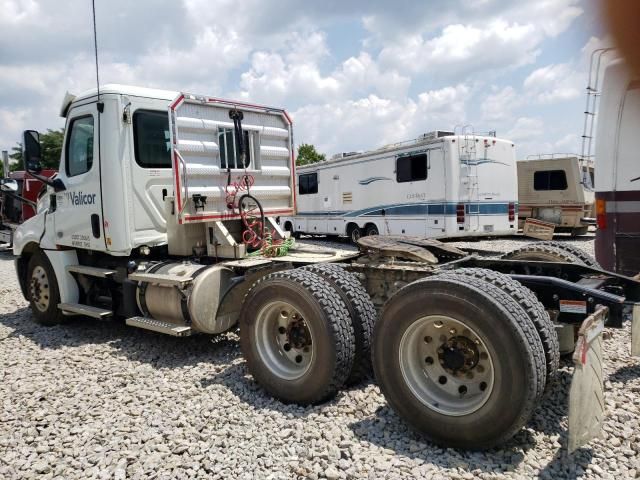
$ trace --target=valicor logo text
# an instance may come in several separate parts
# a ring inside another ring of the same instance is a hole
[[[70,203],[76,206],[88,205],[92,205],[96,203],[96,194],[86,194],[81,191],[77,192],[65,192],[65,196]]]

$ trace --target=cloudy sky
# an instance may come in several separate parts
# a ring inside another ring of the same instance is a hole
[[[173,89],[284,106],[293,114],[296,142],[314,143],[324,153],[366,149],[415,137],[423,132],[469,124],[478,132],[497,130],[498,136],[516,141],[520,159],[530,154],[579,151],[589,53],[604,43],[591,0],[350,0],[298,1],[294,0],[96,0],[101,83],[119,83]],[[65,91],[76,93],[95,86],[90,0],[0,0],[0,149],[13,147],[24,128],[47,129],[65,125],[57,115]]]

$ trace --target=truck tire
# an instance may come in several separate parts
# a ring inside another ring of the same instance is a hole
[[[546,366],[546,384],[544,388],[544,395],[548,395],[557,381],[560,357],[559,344],[557,333],[548,313],[542,304],[531,290],[509,276],[492,270],[476,268],[463,268],[452,271],[454,276],[461,275],[486,281],[496,286],[511,296],[525,310],[536,329],[544,351]],[[437,277],[445,277],[451,273],[445,273]]]
[[[37,250],[31,257],[28,264],[26,281],[28,298],[32,312],[32,316],[35,322],[44,326],[53,326],[64,322],[65,318],[61,311],[57,307],[60,302],[60,294],[57,279],[54,270],[44,252]]]
[[[583,264],[583,261],[573,253],[563,249],[540,242],[529,244],[502,255],[500,258],[512,260],[537,261],[574,263]]]
[[[460,275],[455,278],[432,277],[414,282],[401,289],[386,304],[374,330],[373,353],[374,373],[382,391],[393,409],[412,426],[442,446],[469,449],[486,449],[502,444],[519,431],[530,418],[543,388],[546,368],[540,339],[528,316],[513,297],[490,282]]]
[[[570,253],[576,257],[585,265],[593,268],[602,269],[602,267],[593,256],[589,254],[580,248],[568,243],[556,241],[545,241],[539,243],[554,247],[565,251]]]
[[[240,316],[240,345],[246,360],[248,369],[258,383],[273,396],[285,402],[306,405],[320,403],[334,396],[344,384],[352,370],[355,353],[355,336],[348,310],[343,300],[333,287],[322,277],[309,271],[289,270],[269,274],[256,282],[247,294]]]
[[[371,344],[377,313],[369,295],[356,276],[339,265],[334,263],[324,263],[305,266],[302,270],[307,270],[322,276],[338,293],[347,307],[355,335],[355,354],[353,368],[347,380],[345,385],[353,385],[358,383],[371,373]]]

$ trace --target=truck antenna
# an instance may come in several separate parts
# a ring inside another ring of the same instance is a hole
[[[97,39],[96,16],[95,1],[96,0],[92,0],[92,10],[93,24],[94,46],[95,62],[97,91],[98,103],[100,100],[100,95],[99,72],[98,52]]]

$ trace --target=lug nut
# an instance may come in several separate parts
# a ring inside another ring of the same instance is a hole
[[[458,389],[460,395],[465,395],[467,392],[467,387],[463,385],[461,385]]]
[[[301,355],[297,355],[295,358],[296,363],[301,363],[303,358]]]
[[[428,365],[432,365],[434,362],[432,357],[429,356],[425,358],[425,363]]]
[[[426,343],[430,343],[432,341],[432,337],[430,336],[425,336],[424,338],[424,342]]]
[[[446,384],[447,382],[447,378],[445,376],[441,376],[438,378],[438,382],[442,385]]]
[[[286,328],[282,326],[281,325],[278,329],[279,335],[280,333],[282,335],[286,333]]]
[[[456,330],[455,328],[451,328],[449,331],[449,332],[451,335],[455,335],[456,334]]]
[[[487,383],[485,382],[481,382],[479,386],[480,390],[482,391],[486,390],[487,386]]]
[[[284,350],[287,352],[291,350],[291,345],[289,343],[285,343],[283,346]]]

